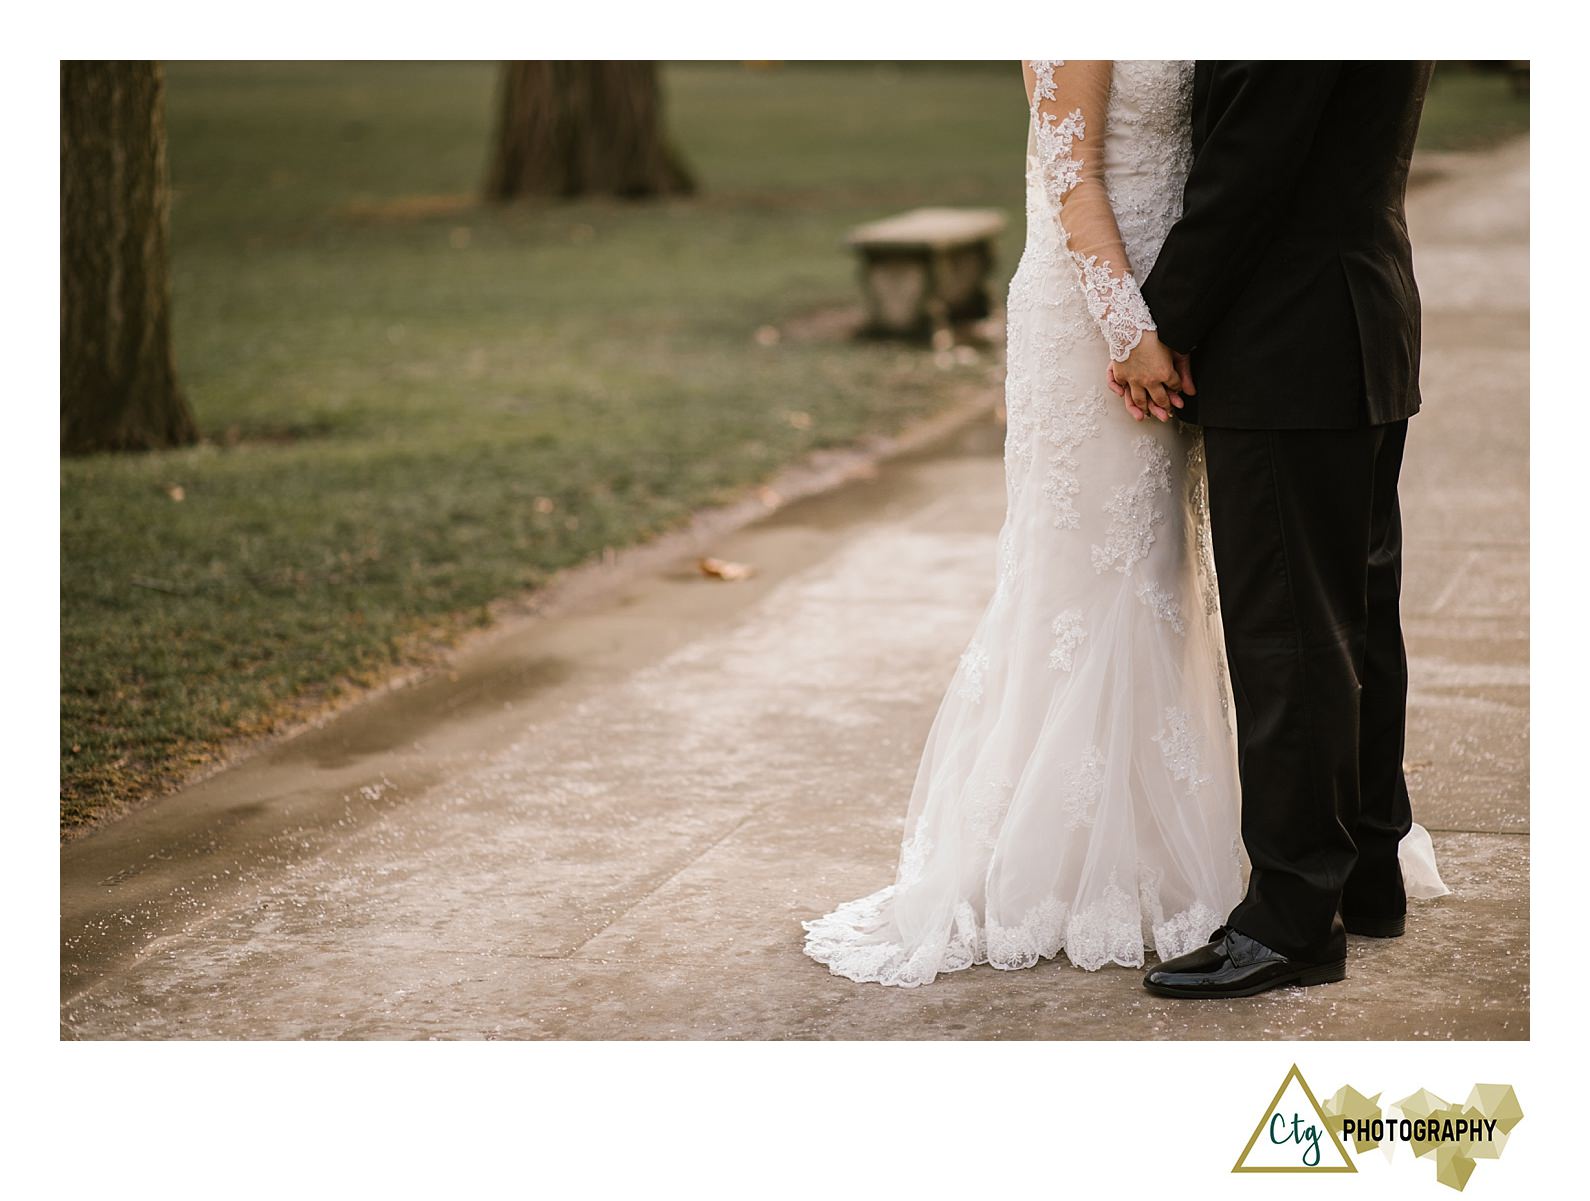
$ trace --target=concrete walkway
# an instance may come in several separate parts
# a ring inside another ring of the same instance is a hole
[[[984,420],[951,442],[712,543],[711,552],[759,567],[749,583],[707,582],[685,558],[569,615],[512,624],[461,655],[453,671],[377,699],[62,849],[62,1035],[83,1038],[1522,1038],[1528,1037],[1528,674],[1527,145],[1445,161],[1412,200],[1417,267],[1426,303],[1426,412],[1414,421],[1404,485],[1408,553],[1405,610],[1413,667],[1409,763],[1417,816],[1431,829],[1453,897],[1415,906],[1406,939],[1352,945],[1348,982],[1238,1002],[1176,1003],[1147,997],[1135,971],[1046,965],[1014,974],[974,968],[913,992],[839,980],[801,955],[799,921],[889,881],[920,742],[991,582],[1003,496],[999,427]]]

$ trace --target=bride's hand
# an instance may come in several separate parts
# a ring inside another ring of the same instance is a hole
[[[1125,400],[1128,411],[1138,422],[1150,414],[1162,421],[1168,421],[1172,410],[1181,408],[1184,402],[1179,394],[1182,376],[1170,350],[1161,343],[1153,330],[1143,331],[1140,341],[1124,361],[1110,364],[1111,388]]]

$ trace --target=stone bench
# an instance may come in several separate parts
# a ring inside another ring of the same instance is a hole
[[[858,253],[868,314],[865,334],[922,338],[959,321],[983,318],[990,314],[988,279],[994,260],[994,241],[1006,224],[1003,213],[989,209],[920,208],[857,227],[847,236],[847,244]]]

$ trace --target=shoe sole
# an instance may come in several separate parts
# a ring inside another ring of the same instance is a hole
[[[1144,981],[1145,989],[1155,995],[1179,999],[1234,999],[1252,996],[1275,989],[1293,986],[1310,986],[1338,982],[1346,979],[1346,964],[1344,960],[1332,964],[1318,965],[1303,969],[1291,977],[1270,981],[1258,986],[1216,991],[1182,991]]]
[[[1345,923],[1345,929],[1348,934],[1379,939],[1398,938],[1406,933],[1406,916],[1396,918],[1384,922],[1354,923]]]

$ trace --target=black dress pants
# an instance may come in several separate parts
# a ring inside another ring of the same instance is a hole
[[[1405,422],[1343,430],[1250,430],[1207,427],[1204,432],[1214,550],[1237,724],[1242,798],[1242,835],[1253,868],[1247,892],[1226,925],[1290,956],[1336,958],[1346,949],[1339,917],[1380,920],[1403,914],[1406,904],[1396,851],[1413,820],[1403,771],[1407,670],[1400,620],[1401,527],[1397,488],[1407,428]]]

